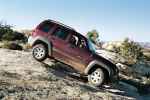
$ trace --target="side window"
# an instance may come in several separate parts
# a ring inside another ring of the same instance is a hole
[[[57,28],[53,34],[51,35],[53,35],[64,40],[66,39],[69,34],[69,31],[67,29],[63,28]]]
[[[78,44],[80,49],[81,48],[87,49],[87,44],[85,39],[84,38],[80,38],[80,40]]]
[[[82,48],[86,49],[87,47],[86,40],[82,37],[74,35],[73,34],[70,40],[70,43],[75,46],[79,48],[81,48],[84,49]]]
[[[39,26],[39,30],[43,31],[44,32],[48,33],[53,26],[53,24],[47,21],[45,22],[44,22]]]

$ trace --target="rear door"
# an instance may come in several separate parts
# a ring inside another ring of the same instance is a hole
[[[49,38],[51,41],[53,46],[52,55],[55,59],[60,60],[62,62],[66,63],[68,58],[67,58],[66,54],[68,53],[66,52],[67,46],[67,39],[69,35],[70,31],[67,29],[63,27],[57,27],[54,31],[49,37]]]

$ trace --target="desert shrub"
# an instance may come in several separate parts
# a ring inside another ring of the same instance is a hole
[[[20,42],[26,43],[27,42],[27,38],[24,34],[17,32],[7,32],[9,33],[5,33],[2,37],[2,40],[11,41],[15,41],[20,40]]]
[[[12,35],[13,31],[11,28],[13,26],[0,24],[0,40],[3,40],[1,39],[6,37],[7,36],[3,36],[7,33],[7,35],[11,35],[10,37],[9,36],[8,40],[13,37],[11,37],[12,36],[11,33]]]
[[[25,43],[26,41],[27,43],[27,38],[24,34],[14,31],[13,32],[12,26],[5,24],[6,25],[0,24],[0,40],[7,41],[13,41],[20,40],[20,41]]]
[[[14,50],[23,50],[23,47],[16,43],[11,42],[7,41],[4,41],[4,44],[0,47],[3,48]]]
[[[13,33],[14,39],[13,37],[13,41],[19,40],[24,43],[26,43],[28,39],[23,33],[17,32],[16,31]]]
[[[144,56],[142,51],[142,47],[137,43],[133,41],[132,41],[128,38],[127,38],[123,41],[122,45],[118,48],[115,49],[117,50],[116,53],[117,51],[120,55],[129,60],[132,62],[136,63],[137,61],[142,59]]]
[[[7,40],[10,41],[14,39],[13,32],[8,32],[4,34],[3,35],[1,39],[3,40]]]

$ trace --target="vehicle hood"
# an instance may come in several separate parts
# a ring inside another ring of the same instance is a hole
[[[117,59],[115,58],[115,54],[108,52],[107,52],[104,50],[96,50],[95,52],[95,56],[99,56],[101,58],[106,59],[106,60],[111,62],[111,63],[115,64],[117,63],[113,60]]]
[[[107,65],[110,66],[111,66],[112,69],[117,73],[118,73],[118,67],[117,67],[115,62],[111,59],[110,58],[103,55],[104,54],[99,52],[101,51],[96,51],[98,52],[93,53],[93,56],[95,60],[102,62]]]

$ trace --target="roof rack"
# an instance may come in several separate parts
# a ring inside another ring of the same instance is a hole
[[[60,22],[49,19],[48,21],[52,22],[65,27],[70,29],[76,31],[75,29],[62,23],[60,23]]]

